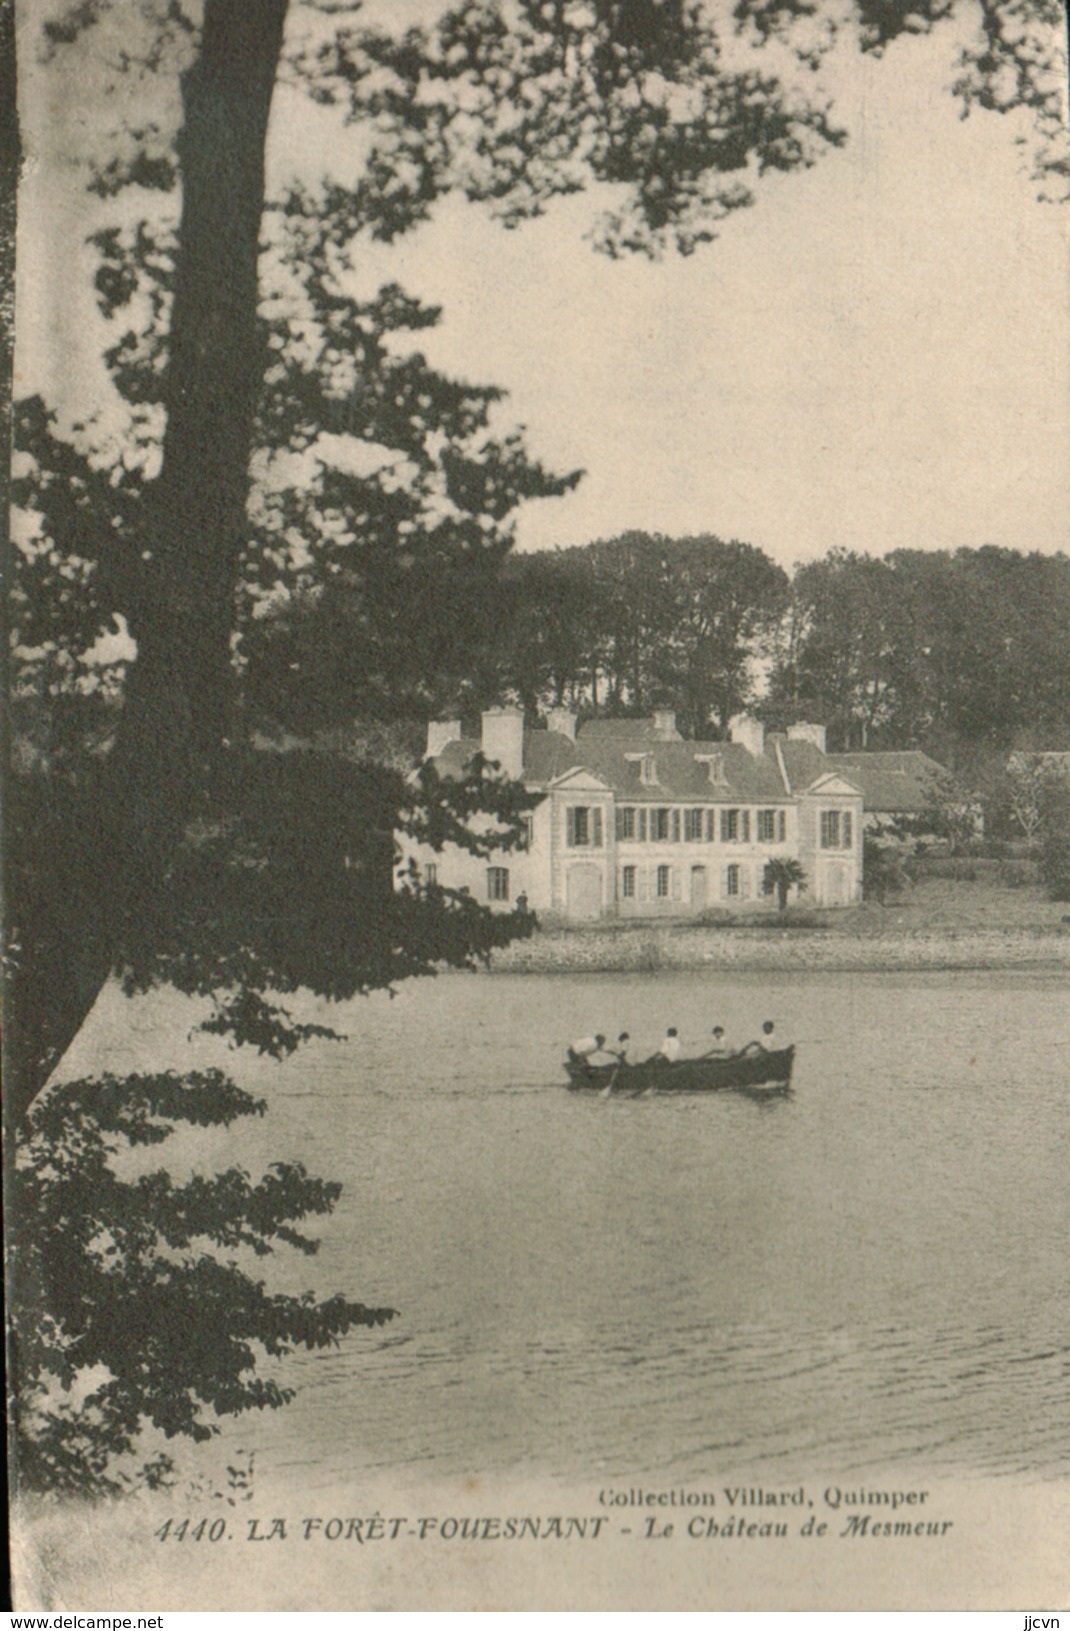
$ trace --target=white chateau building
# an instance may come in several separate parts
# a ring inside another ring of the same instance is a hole
[[[646,720],[591,720],[577,731],[574,714],[552,710],[544,729],[526,729],[521,711],[502,707],[483,713],[480,738],[463,737],[459,721],[433,722],[428,727],[427,757],[443,776],[458,775],[477,750],[541,797],[526,822],[525,845],[481,860],[457,849],[407,848],[426,880],[461,890],[496,909],[511,911],[521,895],[537,913],[574,919],[687,917],[710,908],[734,908],[765,899],[765,863],[776,857],[798,860],[807,878],[803,900],[819,906],[845,906],[862,899],[862,789],[825,754],[824,727],[800,724],[767,737],[761,722],[742,715],[732,721],[730,742],[684,741],[667,709]]]

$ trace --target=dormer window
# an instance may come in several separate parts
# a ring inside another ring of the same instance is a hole
[[[707,766],[709,783],[717,788],[724,788],[728,785],[724,767],[724,756],[720,753],[694,755],[695,762]]]
[[[639,780],[642,785],[652,786],[658,784],[657,779],[655,757],[653,753],[629,753],[625,755],[627,762],[637,765]]]

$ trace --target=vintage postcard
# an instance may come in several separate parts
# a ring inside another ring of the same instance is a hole
[[[1057,1610],[1070,1588],[1067,1089],[1070,1084],[1070,427],[1065,16],[1054,0],[17,0],[18,172],[5,836],[5,1065],[11,1521],[20,1610],[371,1609]]]

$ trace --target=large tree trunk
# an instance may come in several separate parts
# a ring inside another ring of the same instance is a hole
[[[183,203],[170,340],[163,464],[156,494],[155,535],[162,595],[139,629],[138,691],[176,692],[189,716],[191,747],[203,761],[215,756],[226,733],[231,685],[230,646],[239,555],[245,536],[250,444],[264,361],[257,309],[259,236],[264,202],[265,140],[288,0],[207,0],[201,53],[183,83],[184,125],[179,145]]]
[[[14,894],[22,897],[27,945],[9,990],[6,1089],[9,1115],[20,1118],[76,1035],[122,950],[124,924],[137,912],[149,909],[178,839],[225,744],[231,692],[230,650],[237,573],[244,536],[251,435],[263,368],[257,311],[259,234],[264,202],[265,142],[289,0],[206,0],[201,50],[183,82],[184,120],[179,149],[183,195],[170,339],[166,431],[147,544],[146,591],[127,616],[137,645],[115,746],[95,784],[62,805],[46,793],[42,814],[52,829],[47,845],[38,841]]]

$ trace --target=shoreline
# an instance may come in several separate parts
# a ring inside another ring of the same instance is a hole
[[[1015,928],[895,928],[860,934],[826,927],[818,931],[785,927],[647,925],[603,925],[559,927],[537,930],[535,936],[493,953],[489,974],[606,973],[657,973],[676,970],[871,972],[978,970],[1070,970],[1070,931],[1061,927]]]

